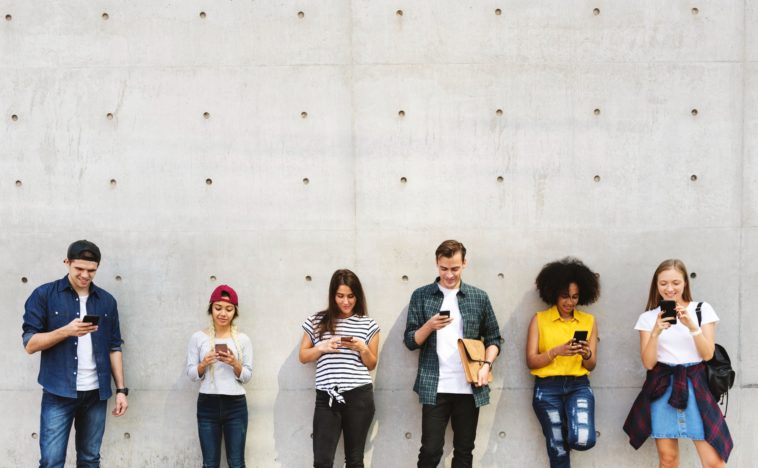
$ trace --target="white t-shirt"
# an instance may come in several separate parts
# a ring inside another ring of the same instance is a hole
[[[78,338],[77,351],[77,377],[76,381],[77,391],[87,391],[94,390],[99,388],[99,384],[96,365],[93,352],[91,333]],[[89,296],[79,296],[80,310],[79,318],[83,319],[87,315],[86,304]]]
[[[448,289],[438,284],[439,288],[445,296],[440,310],[449,310],[452,323],[436,332],[436,348],[439,364],[439,377],[437,393],[468,394],[473,394],[471,386],[466,379],[458,348],[458,339],[463,337],[463,324],[457,298],[458,289]]]
[[[658,362],[674,365],[699,362],[703,360],[697,351],[694,341],[688,328],[679,321],[661,333],[658,339],[657,358]],[[655,325],[657,317],[662,310],[658,307],[641,314],[634,328],[641,331],[652,331]],[[710,304],[703,302],[701,307],[702,325],[719,322],[719,318]],[[696,324],[697,322],[696,309],[698,302],[692,300],[687,307],[687,312]]]

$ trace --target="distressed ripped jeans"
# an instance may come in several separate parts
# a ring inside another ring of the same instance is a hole
[[[533,408],[542,428],[546,441],[546,446],[551,468],[564,467],[570,467],[569,450],[587,450],[595,446],[596,440],[594,417],[594,396],[587,376],[576,377],[568,376],[557,376],[559,377],[536,378],[533,397]]]

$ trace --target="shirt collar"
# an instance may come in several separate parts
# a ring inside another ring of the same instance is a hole
[[[58,280],[56,286],[56,291],[61,292],[68,289],[78,295],[71,285],[67,274],[62,279]],[[98,287],[92,282],[89,289],[89,295],[92,296],[92,295],[97,296]]]
[[[470,287],[461,280],[461,282],[459,286],[459,289],[458,294],[464,296],[468,293]],[[434,282],[437,287],[435,288],[437,293],[442,294],[442,292],[439,287],[440,276],[437,276]]]
[[[551,321],[555,321],[562,320],[559,312],[556,305],[553,305],[549,310],[549,314]],[[579,318],[580,314],[576,313],[578,312],[575,308],[573,318],[568,322],[582,322]]]

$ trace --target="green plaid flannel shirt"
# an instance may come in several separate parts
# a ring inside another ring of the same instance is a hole
[[[439,365],[436,347],[436,331],[420,346],[415,342],[414,333],[434,315],[440,311],[444,296],[438,285],[439,277],[434,283],[418,288],[413,292],[409,305],[404,340],[406,346],[411,350],[420,349],[417,375],[414,387],[422,405],[435,405],[439,378]],[[485,348],[495,344],[500,349],[501,336],[495,315],[487,293],[480,289],[461,282],[457,298],[463,322],[463,338],[483,339]],[[489,403],[489,386],[477,387],[472,385],[474,400],[477,408]]]

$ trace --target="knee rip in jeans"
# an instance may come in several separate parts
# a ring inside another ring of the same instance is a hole
[[[590,435],[588,427],[580,427],[577,431],[577,438],[576,445],[579,447],[584,447],[588,445],[589,439],[589,435]]]
[[[590,431],[588,426],[589,422],[589,413],[587,410],[589,406],[588,400],[584,399],[578,399],[576,405],[577,409],[576,414],[576,421],[579,426],[577,430],[577,437],[576,446],[584,446],[588,445],[590,435]]]
[[[546,412],[552,424],[560,424],[561,420],[559,412],[555,410],[550,410]]]
[[[547,413],[549,419],[552,425],[552,438],[554,443],[554,447],[560,452],[563,448],[562,421],[559,412],[555,410],[549,410]]]

